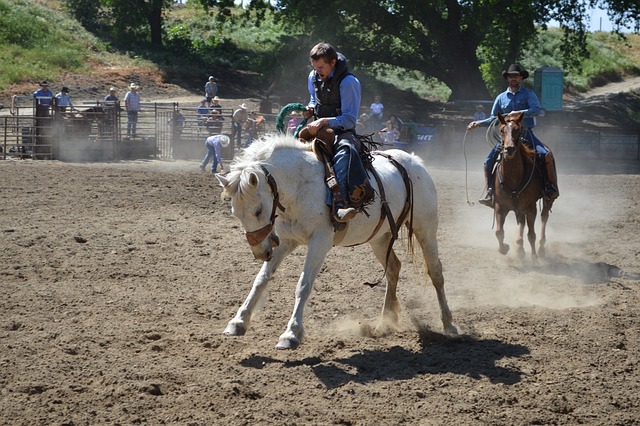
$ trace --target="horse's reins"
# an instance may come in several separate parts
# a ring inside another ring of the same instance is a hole
[[[277,217],[276,212],[278,208],[285,213],[285,209],[279,201],[279,194],[276,181],[266,168],[262,165],[259,165],[264,173],[272,192],[273,200],[271,216],[268,224],[258,230],[249,232],[245,232],[245,236],[250,246],[254,246],[259,244],[269,235],[272,230]]]

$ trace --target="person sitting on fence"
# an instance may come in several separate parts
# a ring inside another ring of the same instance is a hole
[[[196,110],[196,114],[197,118],[198,126],[206,126],[208,129],[211,124],[211,111],[207,104],[207,99],[201,99],[200,104]]]
[[[384,145],[394,145],[399,138],[400,134],[399,130],[395,128],[392,120],[388,120],[385,127],[379,133],[382,139],[383,139]]]
[[[69,94],[70,91],[68,87],[63,86],[60,92],[55,95],[55,104],[57,111],[66,112],[67,108],[71,108],[72,111],[74,106]]]

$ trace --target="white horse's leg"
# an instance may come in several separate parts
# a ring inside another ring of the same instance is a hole
[[[377,334],[386,334],[389,330],[390,326],[394,326],[398,324],[399,304],[396,292],[400,269],[401,269],[401,262],[398,258],[393,250],[390,251],[389,256],[387,261],[387,253],[391,239],[391,234],[387,232],[384,236],[371,242],[370,245],[377,259],[386,269],[385,275],[387,282],[385,297],[380,320],[376,328]]]
[[[441,312],[441,320],[443,324],[444,331],[448,334],[457,335],[458,333],[457,327],[453,323],[453,318],[447,302],[444,286],[444,277],[442,271],[442,265],[439,258],[436,234],[435,229],[430,232],[423,233],[420,229],[415,229],[415,235],[422,249],[425,263],[428,269],[428,274],[436,291],[439,305]]]
[[[222,334],[232,336],[239,336],[244,335],[249,328],[253,313],[258,303],[261,299],[267,287],[269,281],[283,260],[297,245],[286,241],[281,241],[281,245],[274,250],[272,259],[268,262],[264,262],[259,272],[255,278],[251,289],[246,299],[237,312],[234,318],[230,321]]]
[[[317,231],[308,242],[308,250],[302,273],[297,284],[294,307],[292,316],[289,321],[285,331],[279,338],[276,349],[296,349],[299,345],[304,335],[303,318],[304,306],[312,290],[314,282],[318,274],[326,256],[332,246],[333,233],[328,229]]]

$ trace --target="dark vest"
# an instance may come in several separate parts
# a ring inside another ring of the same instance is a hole
[[[314,72],[314,86],[316,102],[315,110],[317,117],[321,118],[326,117],[335,117],[342,114],[341,109],[340,82],[347,76],[350,75],[346,58],[339,52],[333,75],[324,82],[318,74]]]

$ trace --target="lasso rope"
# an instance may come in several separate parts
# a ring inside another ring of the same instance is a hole
[[[284,122],[284,118],[292,111],[298,111],[302,112],[307,110],[306,106],[300,103],[291,103],[282,107],[276,118],[276,128],[278,132],[283,134],[286,133]],[[299,132],[307,123],[306,117],[298,126],[294,134],[294,137],[297,137]]]

